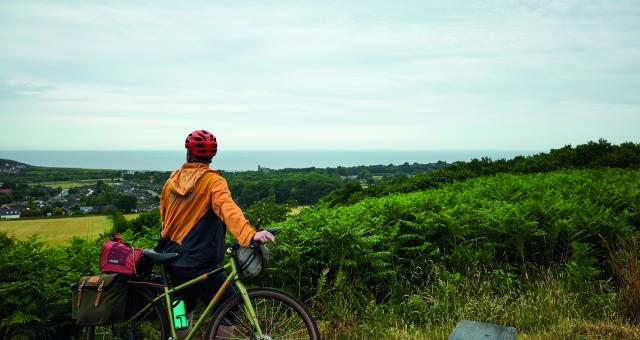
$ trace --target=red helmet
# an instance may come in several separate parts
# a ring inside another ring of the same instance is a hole
[[[217,141],[215,135],[206,130],[196,130],[188,135],[185,141],[185,148],[189,150],[191,154],[197,157],[212,157],[216,155],[217,149]]]

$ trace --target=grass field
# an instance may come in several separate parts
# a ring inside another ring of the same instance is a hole
[[[24,239],[33,235],[39,235],[40,240],[51,245],[56,245],[63,244],[68,240],[75,236],[87,239],[94,239],[102,233],[109,230],[112,226],[111,218],[105,216],[84,216],[80,217],[56,218],[19,220],[4,220],[0,221],[0,231],[14,236],[19,239]],[[129,220],[136,217],[139,214],[129,214],[124,216]]]
[[[98,180],[104,181],[104,183],[108,184],[114,181],[111,179],[87,179],[83,180],[64,181],[48,182],[34,182],[29,184],[33,186],[37,185],[41,185],[56,188],[60,188],[65,189],[84,186],[89,185],[95,185]]]

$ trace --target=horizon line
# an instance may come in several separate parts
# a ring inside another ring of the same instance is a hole
[[[441,149],[357,149],[319,149],[312,148],[308,149],[227,149],[217,152],[238,151],[252,151],[268,152],[291,151],[315,151],[348,152],[389,152],[398,151],[402,152],[407,151],[413,152],[428,151],[534,151],[549,150],[549,148],[540,149],[526,148],[519,149],[515,148],[508,149],[506,148],[485,148],[481,149],[477,148],[461,149],[463,148]],[[3,152],[182,152],[187,150],[163,149],[137,149],[133,150],[117,149],[102,149],[98,150],[92,149],[0,149],[0,153]]]

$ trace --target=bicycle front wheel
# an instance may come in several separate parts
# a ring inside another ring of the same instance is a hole
[[[259,324],[263,337],[259,337],[255,328],[252,324],[251,319],[248,314],[242,297],[238,294],[228,300],[218,309],[211,322],[206,339],[310,339],[314,340],[319,339],[319,334],[314,320],[301,302],[285,292],[269,288],[256,288],[248,290],[248,294]]]
[[[135,286],[129,286],[127,293],[127,304],[124,321],[108,325],[98,326],[88,326],[84,328],[84,339],[89,340],[126,340],[159,339],[166,339],[170,334],[168,320],[163,305],[159,302],[151,303],[156,294],[150,289],[145,287]],[[134,319],[131,318],[135,315],[149,304],[151,304],[144,312]]]

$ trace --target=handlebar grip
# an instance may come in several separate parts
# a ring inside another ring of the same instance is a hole
[[[281,228],[279,227],[275,227],[273,228],[263,229],[274,235],[278,234],[281,230]],[[239,242],[234,241],[234,242],[228,245],[228,247],[232,247],[233,249],[237,249],[241,246],[237,243]],[[259,244],[259,243],[254,242],[249,246],[252,247],[253,247]]]
[[[265,229],[265,230],[274,235],[278,234],[281,230],[281,228],[279,227],[273,227],[275,228],[271,228]]]

